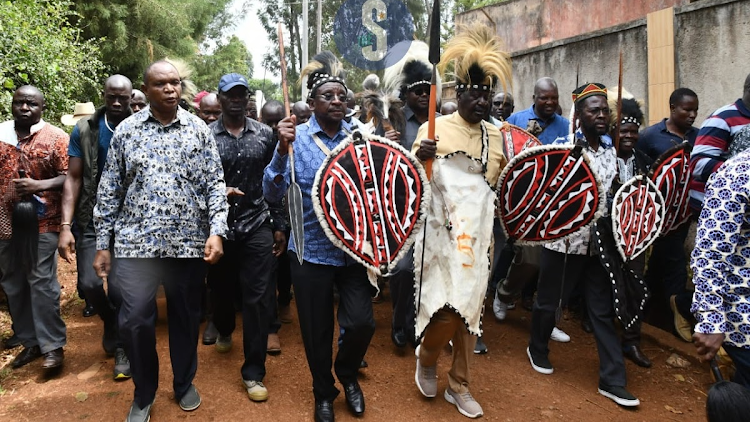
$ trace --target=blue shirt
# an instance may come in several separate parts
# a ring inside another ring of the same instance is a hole
[[[345,266],[354,262],[345,252],[335,246],[329,239],[323,230],[314,211],[311,193],[315,177],[318,170],[322,165],[327,155],[315,142],[311,135],[316,134],[323,143],[332,150],[345,139],[350,129],[349,124],[342,120],[340,129],[332,139],[320,127],[314,115],[308,122],[297,126],[295,140],[292,145],[294,149],[295,173],[296,181],[300,188],[302,195],[303,214],[304,248],[303,259],[311,263],[336,266]],[[272,160],[265,169],[263,184],[264,195],[268,201],[277,202],[285,195],[290,182],[290,174],[287,155],[281,156],[275,148]],[[289,243],[289,250],[296,252],[294,241],[294,233],[292,233]],[[279,175],[284,176],[278,184],[273,181]]]
[[[199,118],[180,108],[174,121],[167,125],[160,123],[151,113],[149,107],[123,120],[112,139],[105,167],[98,188],[94,217],[97,250],[107,250],[114,238],[114,256],[118,258],[203,258],[205,243],[210,235],[226,237],[228,206],[222,165],[216,143],[208,126]]]
[[[691,310],[697,318],[696,333],[725,333],[724,343],[750,350],[750,151],[745,151],[730,159],[711,176],[706,184],[705,197],[698,224],[695,247],[690,258],[695,288]]]
[[[113,134],[113,132],[107,126],[105,120],[105,114],[102,112],[102,116],[99,120],[98,124],[99,128],[98,151],[98,160],[97,164],[98,168],[98,174],[101,175],[106,161],[107,154]],[[70,157],[83,158],[80,142],[80,132],[78,127],[76,124],[70,136],[70,140],[68,148],[68,154]]]
[[[529,108],[515,113],[508,117],[507,122],[511,124],[519,127],[524,130],[527,130],[529,120],[537,120],[538,124],[544,129],[541,133],[535,136],[545,145],[552,144],[559,137],[566,137],[569,133],[569,120],[555,113],[553,115],[550,121],[545,121],[535,113],[534,104]]]
[[[640,135],[636,145],[636,149],[648,155],[652,160],[656,160],[660,156],[669,149],[680,144],[686,139],[693,146],[698,132],[696,128],[692,127],[685,135],[684,139],[668,130],[666,123],[666,118],[659,122],[643,130]]]

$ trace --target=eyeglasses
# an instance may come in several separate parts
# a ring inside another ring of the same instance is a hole
[[[512,106],[512,103],[507,101],[493,101],[493,105],[498,106],[504,105],[511,106]]]
[[[338,94],[324,93],[326,94],[322,94],[315,96],[318,98],[326,102],[330,102],[334,100],[334,98],[343,103],[347,102],[347,95],[345,94]]]
[[[412,89],[411,88],[411,92],[415,94],[416,96],[429,95],[430,93],[430,87],[428,86],[419,86]]]

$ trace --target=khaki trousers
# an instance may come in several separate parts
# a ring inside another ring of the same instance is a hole
[[[449,386],[455,393],[464,393],[469,391],[468,386],[470,381],[469,360],[473,353],[477,338],[469,333],[462,318],[453,310],[443,308],[434,314],[424,333],[419,354],[420,365],[424,367],[435,366],[438,358],[443,347],[451,340],[453,341],[452,354],[452,365],[448,374]]]

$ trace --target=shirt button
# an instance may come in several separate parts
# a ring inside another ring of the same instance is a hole
[[[240,170],[238,170],[237,173],[238,175],[240,172]]]

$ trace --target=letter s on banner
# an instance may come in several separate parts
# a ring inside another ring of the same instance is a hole
[[[387,17],[387,5],[381,0],[366,0],[362,7],[362,23],[375,37],[375,43],[362,48],[362,52],[365,59],[372,61],[379,61],[384,58],[387,50],[387,32],[373,20],[373,9],[378,22],[384,21]],[[376,44],[377,48],[374,48]]]

